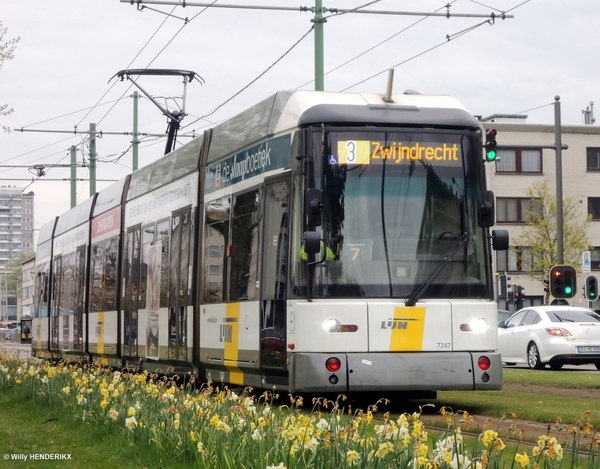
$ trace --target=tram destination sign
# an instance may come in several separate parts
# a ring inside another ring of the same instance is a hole
[[[263,142],[210,165],[206,170],[206,177],[205,192],[209,193],[235,184],[263,173],[289,166],[291,143],[291,136],[287,134]]]
[[[396,142],[387,143],[378,141],[362,140],[347,140],[338,142],[336,155],[330,155],[329,164],[358,164],[362,165],[379,163],[387,161],[398,164],[408,163],[416,161],[423,161],[438,165],[443,164],[455,165],[460,163],[459,145],[455,143],[423,142],[410,143]]]

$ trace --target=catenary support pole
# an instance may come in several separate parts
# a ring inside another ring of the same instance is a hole
[[[133,128],[132,151],[132,171],[136,171],[138,168],[138,152],[139,144],[138,121],[138,109],[139,93],[136,91],[134,91],[133,96]]]
[[[323,13],[322,0],[315,0],[315,15],[313,21],[315,30],[314,33],[314,46],[315,62],[314,66],[315,80],[315,91],[324,91],[324,24],[327,20],[323,18]]]
[[[91,122],[89,128],[90,132],[89,151],[90,169],[89,167],[90,175],[90,197],[96,193],[96,142],[96,124]]]
[[[71,146],[70,152],[71,160],[70,177],[70,182],[71,208],[76,206],[76,146]]]

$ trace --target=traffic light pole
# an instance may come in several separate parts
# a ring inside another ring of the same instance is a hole
[[[556,95],[555,98],[554,109],[555,113],[555,150],[556,172],[556,206],[557,228],[557,263],[562,265],[564,261],[563,230],[563,198],[562,175],[562,146],[561,117],[560,96]]]

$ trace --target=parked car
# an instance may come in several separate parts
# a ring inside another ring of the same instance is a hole
[[[513,312],[505,310],[498,310],[498,326],[500,327],[510,318],[513,313]]]
[[[498,330],[498,347],[502,357],[502,361],[509,365],[521,363],[526,364],[533,369],[543,369],[548,363],[552,369],[557,370],[566,364],[578,365],[587,364],[594,364],[600,371],[600,315],[588,308],[564,306],[539,306],[525,308],[513,314]]]

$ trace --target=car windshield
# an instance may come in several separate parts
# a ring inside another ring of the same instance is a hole
[[[564,322],[578,322],[589,323],[591,322],[596,323],[600,322],[600,315],[592,311],[584,311],[562,310],[556,311],[548,311],[547,313],[550,320],[557,323]]]

